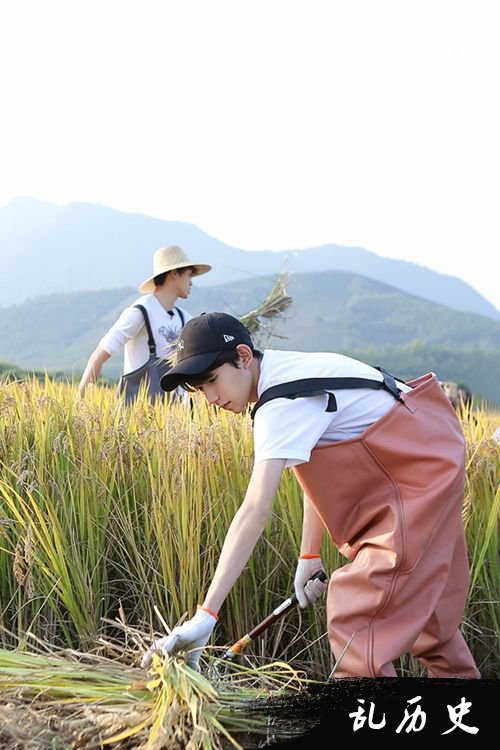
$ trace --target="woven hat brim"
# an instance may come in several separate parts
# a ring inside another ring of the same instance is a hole
[[[159,271],[151,276],[138,287],[139,291],[143,293],[151,293],[155,291],[154,278],[162,273],[183,268],[193,267],[194,269],[193,276],[203,275],[212,269],[212,265],[189,262],[184,262],[186,263],[174,264],[163,269],[164,270]]]

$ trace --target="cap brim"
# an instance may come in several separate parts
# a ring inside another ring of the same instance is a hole
[[[184,359],[172,368],[169,372],[162,376],[160,383],[162,389],[168,392],[173,390],[186,381],[191,376],[195,376],[200,374],[209,368],[216,360],[221,351],[214,352],[208,352],[192,356]]]

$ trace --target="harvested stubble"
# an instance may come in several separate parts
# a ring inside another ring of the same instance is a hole
[[[238,736],[262,736],[266,726],[266,716],[245,714],[245,706],[258,699],[301,689],[307,680],[284,663],[274,663],[265,668],[253,669],[234,666],[217,688],[201,674],[193,671],[180,659],[155,656],[149,673],[116,659],[71,651],[42,653],[0,650],[0,745],[13,750],[29,747],[33,750],[95,748],[166,750],[185,748],[209,750],[231,746],[241,748]],[[136,659],[138,654],[122,650],[122,659]]]

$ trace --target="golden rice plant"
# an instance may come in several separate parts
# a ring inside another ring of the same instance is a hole
[[[252,468],[252,436],[249,416],[214,411],[195,393],[189,405],[158,402],[152,406],[145,398],[127,408],[116,400],[114,391],[101,386],[90,388],[84,401],[77,399],[74,386],[47,381],[41,384],[33,380],[0,386],[0,624],[23,641],[28,631],[55,646],[87,650],[100,639],[116,636],[116,616],[153,634],[159,627],[158,612],[172,625],[191,615],[212,578],[227,528],[242,500]],[[465,627],[467,639],[481,664],[485,677],[499,669],[498,624],[499,575],[498,570],[498,487],[500,448],[490,437],[493,427],[486,412],[477,411],[471,421],[463,414],[469,454],[465,517],[473,580]],[[302,498],[292,473],[285,471],[268,524],[245,570],[226,601],[214,638],[217,645],[232,643],[259,622],[291,592],[300,536]],[[325,633],[324,605],[302,611],[297,609],[263,634],[244,659],[264,664],[281,658],[323,680],[331,671],[332,659]],[[332,544],[324,540],[324,561],[331,572],[342,562]],[[0,631],[4,647],[12,647],[12,637]]]
[[[473,646],[476,659],[483,676],[498,677],[500,665],[500,512],[500,444],[492,438],[495,422],[488,413],[481,409],[472,413],[468,409],[461,415],[467,442],[467,472],[464,520],[466,528],[471,569],[471,588],[466,616],[466,635]]]
[[[196,398],[191,407],[140,402],[127,409],[117,404],[113,393],[102,387],[93,388],[84,402],[76,399],[72,387],[48,381],[42,385],[34,381],[0,388],[1,425],[0,430],[0,505],[3,518],[0,561],[3,572],[1,604],[2,622],[20,636],[29,629],[51,642],[78,648],[94,641],[103,629],[103,618],[112,619],[121,609],[129,622],[145,622],[151,630],[158,625],[153,606],[157,606],[167,621],[174,623],[192,611],[211,580],[226,531],[243,497],[252,467],[250,421],[228,413],[217,414]],[[248,630],[290,593],[298,547],[288,519],[282,524],[282,514],[301,512],[298,488],[289,479],[283,485],[266,533],[257,546],[248,569],[230,594],[219,629],[219,642],[229,643]],[[291,618],[289,639],[297,652],[324,632],[320,611],[303,613],[301,627],[297,617]],[[269,661],[276,657],[287,636],[275,629],[268,646],[265,636],[258,642]]]

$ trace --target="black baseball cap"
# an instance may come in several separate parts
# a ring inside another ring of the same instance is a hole
[[[162,376],[160,383],[163,390],[172,391],[182,383],[190,376],[195,376],[207,370],[224,351],[234,350],[238,344],[245,344],[253,349],[253,343],[248,329],[236,318],[225,313],[212,312],[202,314],[189,320],[181,331],[177,344],[177,356],[175,366]]]

